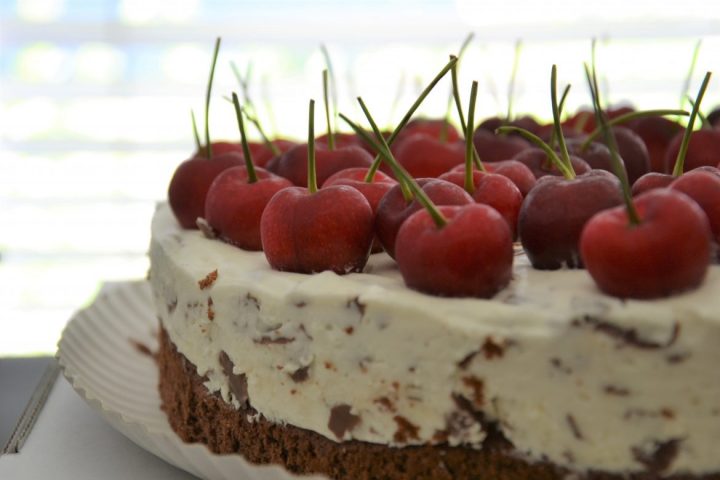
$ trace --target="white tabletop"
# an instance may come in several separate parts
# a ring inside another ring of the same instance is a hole
[[[196,478],[191,475],[172,466],[137,446],[109,425],[81,399],[61,375],[55,383],[49,397],[20,453],[0,456],[0,479],[7,480],[43,479],[66,480],[102,479],[107,480],[146,479],[161,480],[165,479],[182,480]]]

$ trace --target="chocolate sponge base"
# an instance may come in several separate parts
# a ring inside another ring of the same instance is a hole
[[[623,475],[600,472],[591,472],[585,475],[569,474],[567,470],[546,462],[531,463],[519,457],[510,442],[492,425],[486,427],[489,433],[481,450],[441,445],[396,448],[359,441],[336,442],[314,432],[290,425],[281,425],[269,422],[248,405],[237,409],[206,389],[194,365],[178,352],[165,330],[161,327],[159,351],[156,356],[160,372],[159,391],[170,425],[183,441],[204,443],[212,452],[220,454],[240,453],[250,462],[260,464],[276,463],[295,473],[320,474],[339,480],[562,480],[568,478],[594,480],[652,480],[662,478],[677,480],[720,480],[720,473],[702,476],[680,475],[664,477],[657,472],[646,471]]]

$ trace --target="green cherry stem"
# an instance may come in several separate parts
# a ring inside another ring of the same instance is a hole
[[[694,47],[693,52],[688,70],[683,85],[681,93],[680,104],[680,108],[683,108],[688,95],[688,93],[699,55],[699,53],[702,43],[702,39],[698,39]]]
[[[649,117],[662,116],[688,116],[690,113],[684,110],[670,109],[652,109],[654,110],[649,110],[630,112],[606,121],[608,126],[612,127],[618,125],[637,119]],[[599,127],[588,135],[581,145],[581,150],[585,151],[590,145],[594,141],[603,133]]]
[[[315,146],[314,117],[314,112],[315,102],[312,98],[309,103],[308,134],[308,177],[307,181],[309,193],[313,194],[318,191],[316,169]]]
[[[271,141],[265,132],[260,123],[257,116],[257,109],[249,93],[249,86],[252,69],[252,64],[248,64],[247,71],[245,77],[241,75],[237,66],[234,62],[230,62],[231,68],[237,81],[240,85],[243,96],[244,107],[243,112],[249,121],[254,125],[266,147],[276,156],[283,152]],[[249,108],[252,112],[247,112]]]
[[[544,151],[551,162],[562,174],[566,179],[570,180],[576,177],[574,170],[566,164],[550,146],[539,137],[527,130],[519,127],[511,126],[504,126],[497,129],[496,133],[502,134],[517,133]]]
[[[258,179],[257,176],[252,159],[251,152],[247,141],[243,117],[243,112],[239,102],[238,95],[234,92],[231,93],[236,115],[241,138],[241,141],[246,168],[248,175],[248,183],[256,183]]]
[[[558,107],[559,115],[562,116],[565,102],[571,88],[571,84],[568,84],[563,91],[560,100]],[[557,133],[554,127],[551,132],[551,136],[549,144],[553,148],[555,148],[557,143]]]
[[[436,76],[426,87],[421,93],[402,119],[395,128],[387,139],[387,144],[391,145],[405,126],[410,120],[417,109],[432,90],[437,84],[457,62],[457,57],[451,56],[450,60]],[[380,152],[376,156],[374,161],[366,177],[366,181],[371,181],[375,173],[379,167],[382,160]]]
[[[641,223],[639,215],[633,201],[629,179],[623,162],[620,158],[616,141],[606,116],[601,107],[595,71],[591,73],[589,67],[585,63],[585,71],[592,99],[595,117],[611,155],[611,165],[615,174],[618,178],[621,184],[622,192],[630,225],[635,226]]]
[[[201,142],[198,131],[196,119],[195,115],[193,110],[191,110],[191,118],[193,134],[194,139],[196,146],[198,152],[200,152],[202,148]]]
[[[380,142],[380,152],[386,161],[398,175],[398,180],[403,179],[399,184],[408,186],[417,200],[428,212],[438,228],[442,228],[447,224],[447,220],[438,209],[437,207],[412,177],[396,160],[392,154],[388,145],[381,133],[361,99],[359,97],[359,101],[368,121],[372,126],[377,138]],[[354,126],[352,122],[346,120],[353,129],[358,131],[360,127]]]
[[[330,117],[329,91],[328,82],[328,70],[324,69],[322,73],[323,83],[323,93],[324,101],[325,113],[327,128],[327,143],[329,151],[335,149],[334,135],[332,129],[332,125]]]
[[[450,123],[449,119],[452,109],[453,103],[457,103],[456,97],[457,71],[461,60],[470,43],[474,37],[474,33],[471,32],[466,36],[461,45],[457,55],[457,62],[453,67],[451,72],[452,74],[452,86],[448,100],[445,116],[440,135],[441,142],[446,142]],[[465,131],[465,126],[464,119],[460,112],[462,130]]]
[[[705,115],[698,109],[698,116],[701,121],[702,127],[700,128],[705,129],[712,129],[713,127],[712,125]],[[695,102],[688,94],[687,99],[691,106],[692,107],[694,108],[695,104]]]
[[[674,177],[678,177],[684,173],[684,163],[693,129],[696,117],[698,116],[699,109],[711,77],[711,72],[707,72],[704,78],[695,100],[688,122],[688,124],[684,132],[680,147],[672,174]]]
[[[217,60],[221,42],[221,38],[217,37],[215,44],[209,78],[207,86],[205,102],[205,131],[206,151],[208,159],[212,158],[212,148],[209,129],[209,110],[211,94]]]
[[[329,76],[329,84],[332,101],[332,116],[334,129],[337,130],[338,102],[337,82],[335,72],[328,49],[325,44],[321,44],[320,49],[325,61]]]
[[[554,128],[557,138],[561,157],[567,168],[571,171],[573,171],[572,165],[562,129],[560,121],[560,112],[557,100],[557,66],[553,64],[551,71],[551,98]]]
[[[520,58],[523,44],[522,40],[518,39],[515,43],[513,64],[511,73],[510,82],[508,88],[508,102],[506,118],[506,122],[510,122],[513,114],[513,106],[515,91],[515,87]]]
[[[384,146],[379,141],[358,125],[350,120],[347,116],[342,113],[339,113],[339,118],[346,122],[356,134],[376,151],[379,152],[379,157],[382,161],[387,155]],[[402,177],[391,163],[390,167],[393,171],[399,183],[403,197],[408,204],[414,198],[412,192],[406,184],[401,179]],[[374,176],[369,180],[365,179],[366,183],[371,183]],[[388,145],[385,141],[384,145]]]
[[[466,127],[464,132],[465,138],[465,145],[466,149],[465,154],[465,190],[470,194],[474,193],[475,188],[473,178],[473,165],[474,153],[476,153],[474,146],[473,137],[475,118],[475,109],[477,97],[478,82],[473,80],[471,88],[470,100]]]
[[[457,63],[451,70],[452,87],[453,97],[456,108],[459,118],[462,132],[465,136],[467,127],[460,97],[457,74]],[[477,169],[485,173],[486,169],[480,158],[476,148],[473,143],[472,149],[473,161]]]
[[[361,97],[357,97],[358,103],[363,113],[366,117],[376,138],[377,142],[381,150],[384,150],[390,154],[394,161],[389,163],[390,167],[398,180],[404,197],[406,201],[412,200],[413,195],[406,182],[402,171],[398,168],[399,164],[394,158],[389,146],[374,120],[370,114],[369,110]]]

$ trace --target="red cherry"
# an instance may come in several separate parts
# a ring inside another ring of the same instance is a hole
[[[250,142],[249,145],[251,151],[254,164],[260,167],[266,167],[271,160],[276,157],[274,151],[263,142]],[[298,144],[297,143],[286,139],[276,139],[271,141],[271,142],[282,154]]]
[[[480,157],[483,162],[494,162],[511,159],[516,156],[519,152],[530,148],[530,144],[522,138],[516,135],[499,135],[484,129],[477,129],[473,135],[473,141],[476,149]]]
[[[474,191],[470,194],[476,202],[490,206],[497,210],[506,221],[511,231],[512,239],[516,237],[518,215],[523,199],[521,192],[510,179],[498,174],[481,172],[474,169],[473,176]],[[464,188],[465,173],[460,171],[450,171],[439,177],[441,180],[445,180]]]
[[[176,218],[182,227],[188,229],[196,229],[196,219],[205,215],[205,204],[207,192],[215,178],[226,169],[240,165],[244,162],[243,156],[234,152],[214,156],[210,159],[199,157],[194,157],[181,163],[175,171],[169,184],[168,195],[169,204]]]
[[[686,196],[670,189],[650,191],[637,197],[634,202],[640,218],[640,225],[630,225],[625,207],[614,208],[598,214],[589,221],[583,230],[580,242],[582,257],[588,271],[599,288],[605,293],[622,298],[652,298],[661,297],[696,287],[701,283],[707,272],[710,256],[710,230],[707,219],[698,205]]]
[[[670,189],[679,191],[685,194],[694,200],[706,214],[716,244],[720,244],[720,170],[714,167],[701,167],[686,173],[679,177],[670,185]]]
[[[322,186],[323,188],[335,185],[346,185],[354,188],[364,195],[371,207],[374,215],[382,198],[397,182],[387,175],[380,171],[376,172],[371,182],[366,182],[365,180],[368,170],[367,168],[360,168],[356,167],[339,171],[328,178]],[[373,242],[372,253],[381,252],[383,249],[379,239],[375,238]]]
[[[587,220],[600,211],[622,204],[623,200],[619,180],[612,174],[603,170],[593,170],[569,180],[554,176],[541,177],[525,199],[520,211],[518,223],[518,233],[524,249],[533,266],[538,269],[553,270],[565,266],[569,268],[578,268],[582,266],[578,245],[581,231]]]
[[[260,225],[263,250],[272,269],[302,273],[312,273],[331,270],[339,274],[362,271],[368,258],[373,237],[373,212],[366,198],[355,188],[339,185],[321,189],[314,193],[303,187],[292,187],[279,191],[268,203],[262,216]]]
[[[228,153],[237,153],[242,154],[242,147],[240,143],[237,143],[225,141],[213,141],[211,143],[213,156],[217,156],[222,155]],[[194,156],[197,156],[206,158],[206,149],[204,145],[200,151],[195,152]]]
[[[426,178],[437,177],[446,172],[455,166],[463,163],[465,159],[465,146],[463,142],[443,142],[426,134],[417,133],[412,135],[405,136],[393,151],[396,159],[414,178]],[[381,169],[390,175],[393,170],[386,164],[382,164]]]
[[[283,189],[292,186],[291,181],[275,175],[259,167],[254,168],[258,180],[250,184],[247,168],[243,166],[237,166],[225,170],[216,177],[208,191],[205,204],[205,219],[223,241],[247,250],[262,250],[262,244],[260,234],[260,220],[265,207],[274,194]]]
[[[452,143],[462,139],[455,127],[451,124],[447,123],[445,119],[414,118],[407,123],[396,139],[396,145],[406,136],[413,135],[417,133],[422,133],[437,139]],[[446,137],[443,139],[443,134]]]
[[[333,174],[344,169],[354,167],[370,167],[374,158],[365,150],[358,146],[339,147],[329,151],[324,144],[318,144],[316,148],[317,176],[317,181],[320,186]],[[267,165],[267,168],[277,174],[290,180],[294,185],[306,187],[308,171],[308,144],[301,144],[292,148],[279,157],[275,163]]]
[[[409,287],[427,293],[444,296],[489,298],[507,285],[512,277],[513,251],[511,234],[506,222],[493,208],[478,203],[461,206],[442,206],[438,208],[448,223],[440,229],[426,210],[417,211],[404,222],[397,235],[397,263],[404,280]]]
[[[563,176],[559,169],[548,158],[546,153],[541,148],[532,147],[517,154],[513,159],[523,164],[528,167],[537,179],[546,176]],[[591,171],[591,167],[582,159],[574,155],[570,155],[570,160],[574,171],[578,176]]]
[[[687,152],[684,164],[684,171],[689,171],[702,166],[716,166],[720,160],[720,130],[703,129],[693,132],[690,138]],[[670,172],[673,170],[683,137],[682,133],[675,136],[671,142],[665,154],[665,159],[666,171]]]
[[[682,126],[676,122],[663,117],[648,117],[639,119],[629,124],[629,127],[639,135],[644,142],[648,151],[651,171],[663,173],[669,173],[665,163],[665,154],[670,143],[677,134],[682,132]]]
[[[392,187],[381,200],[378,206],[375,219],[375,227],[376,233],[385,250],[391,257],[395,258],[395,245],[397,233],[403,223],[410,215],[423,208],[421,204],[415,199],[409,202],[405,200],[399,184]],[[416,181],[434,204],[439,205],[461,205],[474,203],[472,198],[464,189],[444,180],[425,178]]]
[[[650,172],[638,178],[633,184],[631,192],[634,197],[654,189],[663,188],[668,187],[676,178],[668,173]]]
[[[511,180],[520,191],[524,198],[535,184],[536,180],[535,176],[531,170],[524,164],[515,160],[504,160],[498,162],[484,163],[484,167],[488,173],[495,173],[506,177]],[[460,165],[453,168],[452,171],[464,172],[465,166]]]

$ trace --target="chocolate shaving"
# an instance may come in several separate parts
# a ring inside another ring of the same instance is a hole
[[[266,336],[264,336],[259,339],[255,339],[252,341],[256,344],[265,345],[275,344],[282,345],[291,343],[295,341],[295,337],[279,337],[273,338]]]
[[[479,408],[483,407],[484,401],[484,381],[474,376],[469,376],[462,379],[463,383],[472,390],[472,400],[475,406]]]
[[[400,415],[393,416],[393,418],[397,425],[397,429],[393,437],[395,442],[400,443],[405,443],[409,440],[412,439],[416,440],[419,439],[418,435],[419,427],[415,425],[408,420],[404,417]]]
[[[249,403],[247,380],[246,374],[233,374],[234,365],[225,351],[221,351],[219,355],[219,362],[225,374],[228,378],[229,382],[230,391],[240,403],[242,405]]]
[[[609,395],[622,396],[630,396],[630,391],[626,388],[614,385],[606,385],[603,389],[605,393]]]
[[[213,321],[215,317],[215,312],[213,308],[214,303],[212,297],[208,297],[207,308],[207,316],[209,321]]]
[[[344,329],[345,333],[349,335],[352,335],[354,331],[354,327],[350,326]]]
[[[572,432],[574,437],[579,440],[584,440],[584,437],[579,427],[577,422],[572,414],[566,414],[566,420]]]
[[[667,407],[663,407],[658,410],[652,410],[641,408],[633,408],[626,410],[623,417],[624,419],[639,418],[663,418],[669,420],[675,419],[675,411]]]
[[[486,360],[490,360],[497,358],[501,358],[504,354],[507,347],[512,345],[515,343],[510,340],[505,340],[502,345],[493,340],[491,337],[486,337],[482,346],[477,350],[470,352],[457,363],[458,367],[464,370],[469,366],[472,361],[478,354],[482,353]]]
[[[308,365],[297,370],[291,374],[290,373],[290,377],[294,382],[299,383],[306,381],[309,377],[309,365]]]
[[[625,328],[607,321],[589,316],[585,316],[581,321],[593,327],[595,331],[602,333],[618,340],[627,345],[641,349],[663,349],[672,346],[678,338],[680,333],[680,326],[677,322],[673,324],[673,329],[669,339],[663,343],[659,343],[655,341],[642,338],[634,328]],[[572,322],[574,326],[581,326],[579,319]]]
[[[257,310],[260,310],[260,303],[259,299],[250,293],[248,292],[245,297],[244,306],[249,306],[252,302]]]
[[[313,338],[307,331],[304,325],[305,324],[300,324],[299,329],[308,339],[312,341],[313,339]]]
[[[346,404],[342,404],[332,407],[330,415],[328,425],[329,430],[333,432],[339,440],[343,439],[345,433],[354,429],[361,422],[361,417],[351,413],[351,407]]]
[[[152,351],[148,346],[141,342],[133,339],[129,339],[129,340],[131,344],[140,354],[145,355],[150,357],[154,357],[154,353]]]
[[[566,374],[572,374],[573,372],[572,368],[564,364],[564,363],[561,359],[557,357],[554,357],[550,359],[550,361],[551,365],[558,370]]]
[[[300,302],[296,302],[295,305],[298,308],[304,308],[307,304],[307,302],[303,301],[298,301]]]
[[[635,460],[645,466],[648,471],[652,473],[660,473],[668,469],[672,464],[677,456],[681,439],[674,438],[664,441],[654,441],[650,449],[635,446],[630,449]]]
[[[690,353],[677,353],[669,355],[666,358],[667,362],[671,364],[678,364],[683,362],[689,358],[691,356]]]
[[[212,286],[217,279],[218,277],[218,270],[211,271],[213,272],[208,273],[206,277],[198,282],[199,287],[202,291],[203,290]]]
[[[358,298],[357,296],[347,301],[346,308],[355,308],[359,312],[361,316],[365,315],[366,308],[365,304],[359,301],[359,296]]]
[[[388,411],[393,412],[397,411],[396,410],[394,403],[388,397],[385,396],[374,399],[374,403],[375,403],[381,406]]]

